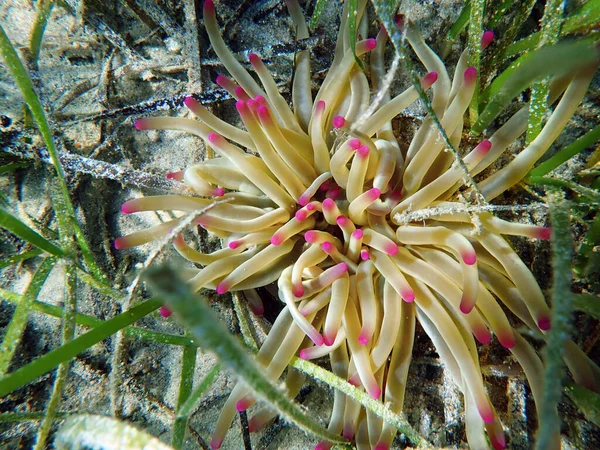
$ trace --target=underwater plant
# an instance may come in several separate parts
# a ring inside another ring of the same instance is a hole
[[[545,334],[551,327],[549,306],[534,276],[503,236],[508,235],[549,240],[550,228],[506,221],[495,216],[489,202],[520,182],[554,142],[581,102],[597,67],[597,62],[551,80],[549,103],[558,103],[538,136],[507,165],[475,182],[473,178],[493,165],[526,130],[528,107],[522,108],[486,139],[466,151],[459,151],[466,113],[477,86],[477,68],[468,66],[468,52],[462,54],[451,79],[443,60],[424,42],[415,25],[398,17],[397,24],[426,71],[419,84],[391,97],[386,73],[385,50],[388,35],[383,27],[376,37],[349,42],[346,2],[331,68],[313,100],[309,52],[298,52],[290,106],[259,56],[251,53],[250,61],[260,85],[230,52],[219,33],[214,3],[204,1],[204,21],[212,46],[233,80],[221,75],[215,81],[233,96],[244,130],[219,119],[191,96],[184,103],[199,120],[170,117],[145,118],[135,121],[137,130],[160,129],[183,130],[198,136],[219,155],[169,175],[186,183],[197,195],[159,196],[133,199],[122,205],[123,214],[158,210],[183,212],[172,221],[116,239],[116,249],[138,246],[177,231],[172,244],[184,258],[198,265],[188,282],[195,291],[206,287],[220,294],[242,290],[258,315],[264,310],[255,288],[276,284],[276,291],[284,306],[256,357],[270,378],[278,380],[295,354],[304,359],[329,357],[332,371],[386,404],[392,412],[401,413],[417,320],[428,334],[464,396],[467,437],[472,448],[487,448],[485,432],[494,448],[505,448],[504,429],[485,390],[475,343],[488,344],[494,335],[522,366],[539,406],[542,363],[534,349],[513,327],[501,303],[528,328]],[[328,430],[356,442],[358,448],[389,449],[397,430],[346,396],[336,391]],[[432,114],[427,115],[405,149],[394,133],[391,120],[420,98],[420,89],[431,91]],[[227,400],[214,431],[211,448],[219,449],[237,411],[244,411],[256,403],[246,386],[239,382]],[[570,340],[564,358],[576,383],[598,391],[600,369]],[[211,253],[198,252],[178,229],[193,222],[221,239],[224,247]],[[308,37],[308,29],[297,2],[287,2],[300,39]],[[250,431],[264,427],[275,414],[266,408],[249,419]],[[289,371],[286,382],[290,396],[298,392],[302,383]],[[365,0],[357,8],[355,24],[365,16]],[[317,449],[331,448],[329,442],[319,442]],[[491,34],[483,35],[482,46],[489,44]]]

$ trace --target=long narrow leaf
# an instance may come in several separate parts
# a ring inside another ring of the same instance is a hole
[[[590,224],[589,228],[581,242],[579,247],[575,265],[575,270],[578,275],[584,276],[589,269],[593,270],[593,264],[589,264],[593,249],[600,243],[600,214],[598,211]]]
[[[29,413],[0,413],[0,423],[24,422],[31,421],[36,421],[43,420],[45,416],[45,412],[31,412]],[[65,417],[71,414],[70,413],[64,412],[57,412],[56,415],[58,417]]]
[[[43,36],[47,23],[49,17],[52,11],[55,1],[56,0],[40,0],[37,5],[36,16],[30,37],[30,55],[32,60],[36,63],[39,56]]]
[[[559,152],[533,169],[528,176],[532,177],[545,175],[567,161],[574,156],[592,145],[597,141],[600,140],[600,125],[597,126],[575,141],[566,147],[562,148]]]
[[[30,228],[20,220],[1,208],[0,209],[0,227],[5,228],[22,239],[52,255],[61,257],[65,255],[64,251],[46,239]]]
[[[20,341],[27,322],[32,303],[35,301],[56,261],[53,257],[47,257],[41,264],[34,275],[23,296],[21,302],[17,305],[10,322],[6,329],[2,343],[0,346],[0,376],[5,374],[13,357],[15,351]]]
[[[481,77],[480,68],[481,44],[481,38],[483,31],[483,24],[485,4],[485,0],[471,0],[467,46],[468,58],[468,65],[476,68],[476,87],[473,93],[469,109],[469,115],[471,123],[477,122],[479,114],[479,89]]]
[[[311,30],[314,30],[315,26],[316,26],[323,11],[328,2],[328,0],[317,0],[317,1],[314,8],[313,13],[309,21],[308,25]]]
[[[600,427],[600,394],[596,393],[578,385],[572,385],[566,388],[566,392],[586,418],[589,421]]]
[[[557,410],[557,406],[562,394],[562,384],[565,371],[562,355],[564,350],[564,345],[570,334],[570,324],[572,309],[572,293],[571,289],[572,277],[571,263],[573,250],[573,246],[569,220],[570,210],[569,203],[562,198],[562,193],[557,192],[550,197],[550,215],[552,222],[552,267],[553,271],[551,328],[544,351],[544,363],[543,394],[539,416],[539,426],[536,436],[536,450],[542,450],[550,448],[554,445],[550,440],[554,439],[555,434],[551,431],[560,429],[560,421]]]
[[[56,368],[59,364],[72,358],[131,324],[159,308],[163,303],[161,299],[153,298],[120,314],[64,345],[40,357],[32,362],[0,379],[0,398],[34,380],[38,377]]]
[[[157,332],[138,327],[129,326],[124,329],[124,333],[130,337],[160,344],[183,346],[187,346],[192,344],[191,340],[187,337]],[[63,317],[64,313],[63,308],[40,301],[35,301],[32,305],[33,310],[58,318]],[[90,328],[95,328],[104,324],[104,321],[88,315],[77,313],[75,317],[77,324]],[[17,304],[22,301],[22,295],[0,288],[0,297],[12,303]]]
[[[2,261],[0,261],[0,270],[11,265],[28,260],[35,257],[40,255],[42,252],[41,250],[36,248],[36,249],[29,250],[19,254],[13,255],[8,257]]]
[[[0,166],[0,175],[11,172],[18,169],[26,167],[31,164],[27,163],[29,162],[21,161],[23,162],[16,162],[4,165],[5,166]]]
[[[570,14],[565,19],[562,27],[560,31],[560,36],[563,37],[574,33],[593,29],[597,29],[600,24],[600,0],[589,0],[581,6],[581,8]],[[520,53],[529,51],[536,48],[541,38],[541,31],[530,35],[518,41],[511,44],[504,53],[504,57],[507,59]]]
[[[196,361],[197,347],[193,346],[185,346],[183,350],[179,391],[177,403],[177,409],[181,406],[190,395],[192,391]],[[171,442],[171,446],[175,449],[181,449],[183,446],[186,430],[188,420],[188,416],[176,416],[174,422]]]
[[[588,294],[577,294],[573,296],[573,306],[575,310],[581,311],[588,314],[598,320],[600,320],[600,297]]]
[[[531,143],[538,135],[542,131],[543,122],[548,110],[549,79],[544,79],[534,83],[531,87],[531,96],[529,104],[529,109],[528,126],[526,136],[526,144]],[[555,44],[558,40],[559,35],[564,15],[564,6],[565,2],[562,0],[547,0],[544,11],[544,15],[540,23],[541,27],[541,39],[539,45],[548,45]]]
[[[598,53],[594,44],[585,40],[563,42],[528,53],[522,56],[498,77],[494,81],[482,96],[490,99],[487,105],[472,129],[474,133],[480,134],[495,118],[517,95],[528,87],[535,81],[551,76],[562,76],[598,62]]]
[[[357,29],[357,16],[358,0],[349,0],[348,7],[348,14],[347,18],[348,34],[349,42],[357,64],[362,70],[363,67],[362,62],[356,55],[355,46],[357,38],[356,27]]]
[[[60,364],[58,368],[50,400],[46,408],[46,414],[38,432],[34,450],[42,450],[46,447],[46,443],[63,395],[63,390],[69,374],[69,360]],[[77,281],[74,264],[70,263],[65,266],[65,309],[63,317],[62,335],[64,344],[70,341],[74,338],[75,331],[76,297],[75,293]]]
[[[566,180],[557,178],[549,177],[537,177],[533,176],[527,178],[527,182],[532,184],[536,184],[553,186],[562,187],[573,190],[575,192],[585,197],[593,202],[600,203],[600,191],[580,185],[576,183]]]
[[[452,46],[459,35],[466,27],[469,22],[469,20],[471,9],[470,1],[467,0],[464,5],[458,18],[453,24],[448,32],[443,45],[440,56],[445,59],[448,54],[452,48]]]
[[[200,383],[179,407],[176,413],[176,418],[188,418],[198,406],[201,398],[207,389],[211,387],[221,370],[220,364],[215,364],[208,373],[202,380]]]

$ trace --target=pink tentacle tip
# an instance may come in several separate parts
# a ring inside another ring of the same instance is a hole
[[[213,196],[218,197],[224,196],[225,192],[224,188],[220,187],[215,187],[213,191]]]
[[[214,132],[212,132],[208,134],[207,138],[209,142],[216,145],[221,144],[224,140],[220,135]]]
[[[326,180],[326,181],[322,183],[319,187],[319,190],[322,191],[327,191],[331,186],[330,180]]]
[[[221,445],[222,445],[223,439],[219,438],[213,438],[210,443],[210,446],[211,450],[216,450],[220,449]]]
[[[127,242],[125,238],[126,237],[118,237],[120,238],[116,238],[113,243],[115,249],[119,250],[128,248]]]
[[[134,206],[135,204],[133,199],[122,204],[120,209],[121,213],[125,214],[129,214],[134,213],[140,211]]]
[[[343,128],[346,124],[346,121],[344,117],[339,115],[333,118],[332,123],[333,127],[337,129]]]
[[[236,106],[236,110],[241,114],[246,113],[248,110],[248,106],[247,106],[245,101],[243,100],[238,100],[235,105]]]
[[[265,106],[267,105],[267,101],[266,101],[265,97],[259,94],[254,97],[254,100],[260,104],[261,105]]]
[[[186,96],[183,101],[184,105],[190,109],[192,109],[199,103],[191,96]]]
[[[148,121],[145,119],[136,119],[134,123],[134,128],[135,126],[136,130],[145,130],[149,129],[148,125]]]
[[[315,230],[307,230],[309,231],[305,232],[304,239],[305,237],[306,242],[311,243],[312,243],[316,242],[317,238],[317,235]]]
[[[325,441],[320,441],[314,448],[314,450],[329,450],[332,446],[331,444]]]
[[[299,221],[303,221],[307,218],[308,214],[306,210],[300,209],[302,210],[298,210],[295,214],[295,218]]]
[[[175,171],[177,172],[173,172],[167,173],[166,178],[167,180],[172,179],[178,181],[182,181],[183,179],[183,171]]]
[[[353,429],[347,429],[345,427],[342,433],[342,437],[343,437],[349,441],[350,441],[353,439],[355,432]]]
[[[298,199],[297,203],[301,206],[305,206],[309,203],[310,199],[310,198],[308,195],[304,194],[302,194]]]
[[[352,234],[351,236],[356,239],[362,239],[364,235],[364,232],[360,229],[356,229]]]
[[[356,387],[360,387],[362,386],[360,378],[358,374],[359,373],[356,373],[348,379],[348,383]]]
[[[343,215],[341,215],[336,218],[336,222],[338,226],[342,227],[348,224],[349,223],[349,219]]]
[[[546,331],[550,330],[551,326],[551,321],[549,317],[544,315],[540,316],[537,321],[538,326],[542,331]]]
[[[358,342],[362,345],[364,346],[368,344],[369,340],[369,337],[367,331],[363,330],[362,330],[358,338]]]
[[[365,158],[369,155],[370,151],[368,147],[369,146],[363,145],[357,151],[357,153],[360,157]]]
[[[498,340],[502,346],[508,349],[514,348],[515,344],[515,339],[511,329],[509,332],[501,333],[497,335]]]
[[[248,398],[244,397],[243,398],[239,400],[236,404],[236,409],[238,412],[242,412],[247,410],[250,406],[251,401]]]
[[[388,198],[393,201],[397,201],[399,202],[402,198],[402,192],[403,191],[395,189],[397,190],[392,190],[389,195]]]
[[[427,89],[430,87],[437,81],[438,77],[438,73],[434,71],[428,73],[422,78],[421,83],[423,89]]]
[[[322,206],[324,210],[331,210],[335,207],[335,203],[333,199],[328,198],[324,200],[323,199]]]
[[[308,350],[309,350],[308,348],[304,348],[299,351],[299,358],[305,360],[309,360],[310,358],[310,354]]]
[[[368,191],[368,198],[372,200],[375,200],[379,198],[381,194],[381,191],[377,188],[372,188]]]
[[[477,257],[475,252],[474,251],[472,252],[466,252],[461,255],[464,263],[469,266],[475,264],[477,261]]]
[[[464,82],[467,83],[474,83],[476,79],[477,75],[477,70],[476,68],[471,66],[472,67],[467,68],[464,73]]]
[[[369,389],[369,395],[374,399],[379,399],[381,395],[381,389],[377,384]]]
[[[484,155],[485,155],[491,150],[492,146],[492,142],[489,140],[485,140],[478,144],[475,150],[480,153]]]
[[[348,271],[348,267],[346,263],[344,262],[342,262],[334,266],[336,270],[335,271],[336,273],[341,275],[347,272]]]
[[[551,228],[549,227],[538,227],[536,230],[535,237],[542,240],[549,240],[551,237]]]
[[[478,342],[479,342],[483,345],[489,344],[491,341],[491,334],[488,329],[484,326],[473,329],[473,333]]]
[[[460,304],[460,311],[464,314],[469,314],[475,306],[475,302],[474,302],[469,298],[462,297]]]
[[[250,62],[253,66],[260,63],[260,57],[254,53],[251,53],[249,56],[249,60]]]
[[[333,244],[331,242],[327,241],[321,245],[322,248],[325,253],[330,254],[333,252],[334,248]]]
[[[293,295],[297,298],[301,298],[304,294],[305,291],[303,286],[300,284],[301,285],[296,285],[292,286],[292,291]]]
[[[228,288],[230,287],[223,283],[219,283],[216,288],[216,292],[221,295],[226,293],[230,289]]]
[[[481,40],[481,49],[484,50],[493,42],[495,36],[494,31],[490,30],[486,30],[482,35]]]
[[[494,450],[502,450],[506,448],[506,442],[505,438],[504,433],[503,431],[498,431],[500,432],[490,434],[489,437],[490,437],[490,441]]]
[[[164,318],[167,318],[171,316],[172,314],[172,312],[169,307],[168,307],[164,305],[162,306],[161,306],[159,310],[159,314]]]
[[[322,113],[324,110],[326,105],[325,101],[321,100],[316,104],[315,111],[317,113]]]
[[[397,245],[393,243],[388,243],[390,244],[386,244],[384,249],[386,253],[390,256],[393,256],[397,254],[399,250]]]
[[[336,335],[336,334],[333,335],[325,333],[323,335],[323,345],[329,347],[333,345],[335,341]]]
[[[365,261],[370,259],[370,255],[368,251],[366,250],[361,250],[360,255],[361,260]]]
[[[389,448],[390,448],[388,444],[383,442],[378,442],[373,449],[374,450],[389,450]]]
[[[180,245],[185,245],[185,242],[182,234],[180,233],[173,239],[173,243],[175,246]]]
[[[493,423],[495,421],[494,414],[492,410],[488,405],[487,405],[479,410],[480,415],[484,422],[484,423],[489,424]]]
[[[405,26],[405,18],[404,14],[397,14],[394,19],[394,21],[397,27],[401,30],[403,30]]]
[[[208,225],[209,227],[208,218],[206,217],[199,217],[194,220],[194,223],[197,224],[203,228],[205,228],[205,230]]]
[[[216,84],[223,88],[228,85],[231,81],[226,77],[220,74],[216,76],[215,82]]]
[[[264,310],[264,305],[260,304],[259,305],[251,304],[250,303],[250,307],[252,312],[255,316],[263,316],[264,314],[265,308]]]
[[[234,88],[234,92],[235,96],[241,100],[246,100],[244,101],[250,100],[250,98],[244,89],[239,86],[237,86]]]
[[[205,0],[204,5],[204,10],[207,11],[214,11],[215,8],[213,0]],[[219,445],[218,449],[220,447],[220,443]],[[212,443],[211,444],[212,446]]]
[[[237,249],[241,244],[243,242],[240,240],[236,240],[229,242],[228,247],[233,250]]]
[[[267,107],[263,105],[260,105],[257,109],[257,113],[260,119],[264,121],[267,121],[271,119],[269,111]]]
[[[282,244],[284,240],[280,235],[276,234],[275,234],[271,237],[270,241],[272,245],[277,246],[278,246]]]
[[[261,429],[262,427],[261,425],[255,417],[253,417],[248,420],[248,431],[251,433],[253,433]]]
[[[375,38],[370,38],[365,40],[365,46],[368,51],[371,51],[375,49],[377,45],[377,42]]]
[[[409,288],[407,288],[402,290],[401,295],[402,299],[406,302],[409,303],[413,302],[415,298],[415,294],[413,290]]]
[[[358,150],[361,146],[361,141],[357,138],[353,138],[348,141],[348,143],[349,147],[354,150]]]
[[[316,346],[321,346],[324,344],[324,340],[322,335],[321,334],[317,332],[314,336],[310,336],[310,338]]]
[[[338,186],[331,188],[326,194],[327,198],[329,198],[333,200],[336,200],[339,196],[341,192],[341,190]]]

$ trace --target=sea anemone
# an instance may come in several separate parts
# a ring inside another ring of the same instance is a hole
[[[215,81],[233,96],[245,131],[220,120],[191,96],[183,102],[199,120],[168,117],[143,118],[135,122],[137,130],[158,129],[184,130],[198,136],[219,155],[169,175],[187,184],[197,195],[135,198],[122,205],[122,213],[158,210],[183,212],[172,221],[116,239],[115,247],[121,249],[140,245],[165,236],[182,224],[193,222],[222,239],[223,248],[208,254],[197,251],[177,232],[173,240],[174,248],[186,259],[200,266],[188,282],[196,291],[206,287],[220,293],[245,290],[255,313],[262,313],[263,305],[253,289],[276,283],[279,297],[285,305],[255,358],[274,381],[280,378],[294,354],[306,360],[329,356],[333,372],[388,405],[395,413],[401,413],[417,319],[430,337],[465,398],[467,436],[473,448],[487,448],[485,429],[494,448],[505,448],[504,430],[484,387],[475,343],[488,344],[493,336],[514,355],[523,368],[539,405],[542,362],[530,344],[514,330],[500,302],[528,327],[543,334],[551,328],[549,307],[535,278],[503,235],[549,240],[550,228],[506,221],[494,216],[488,202],[519,182],[556,139],[582,100],[596,68],[589,68],[551,82],[550,102],[559,100],[541,133],[507,165],[475,183],[472,178],[491,166],[526,131],[526,106],[483,142],[457,154],[443,150],[458,149],[463,135],[464,117],[476,87],[477,69],[467,66],[467,53],[462,54],[451,79],[443,62],[424,41],[413,24],[398,20],[406,39],[427,71],[421,78],[421,88],[431,93],[431,104],[437,118],[427,115],[404,152],[394,132],[390,121],[421,96],[413,86],[393,98],[388,93],[384,57],[387,35],[383,27],[377,37],[349,43],[346,3],[332,66],[313,100],[308,50],[297,53],[291,109],[258,54],[249,55],[259,84],[234,57],[220,35],[213,0],[204,1],[204,21],[213,49],[234,80],[221,75]],[[329,431],[357,441],[358,448],[389,449],[397,430],[340,393],[335,393]],[[221,412],[210,447],[219,449],[237,411],[246,410],[256,401],[242,382],[235,387]],[[573,342],[568,341],[564,359],[577,383],[597,389],[600,371]],[[309,37],[303,15],[296,1],[287,2],[300,39]],[[275,414],[264,409],[249,420],[250,431],[262,428]],[[291,370],[287,377],[288,392],[294,396],[302,384]],[[364,0],[356,13],[358,23],[366,10]],[[481,42],[486,47],[494,35],[486,31]],[[330,443],[320,442],[316,449],[331,448]],[[439,125],[449,140],[441,139]]]

